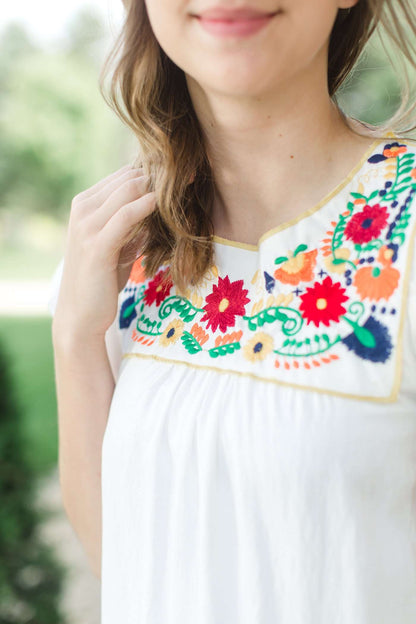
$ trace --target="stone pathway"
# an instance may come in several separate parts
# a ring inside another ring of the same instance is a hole
[[[54,513],[41,528],[42,539],[53,547],[57,556],[64,564],[68,570],[67,580],[63,591],[61,604],[63,613],[67,616],[68,624],[100,624],[100,581],[91,571],[83,548],[62,507],[58,470],[57,468],[40,482],[37,502],[40,507]]]

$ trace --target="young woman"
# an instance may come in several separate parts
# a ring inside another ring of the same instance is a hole
[[[102,577],[102,624],[415,624],[416,615],[416,140],[409,137],[416,123],[399,132],[416,107],[407,99],[395,117],[378,129],[347,117],[336,102],[336,91],[348,75],[377,24],[399,44],[403,58],[414,59],[415,13],[411,0],[253,0],[245,5],[233,1],[177,0],[125,0],[126,18],[119,42],[120,59],[113,73],[110,104],[138,136],[139,158],[73,198],[61,279],[54,304],[53,334],[59,418],[59,467],[64,506],[97,575]]]

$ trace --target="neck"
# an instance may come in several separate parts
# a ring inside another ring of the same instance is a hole
[[[329,96],[326,84],[326,65],[323,58],[312,66],[306,67],[302,75],[297,74],[273,92],[241,97],[205,90],[188,76],[188,88],[205,137],[216,189],[212,215],[215,234],[239,240],[243,237],[256,240],[264,231],[302,211],[305,202],[315,203],[350,171],[357,160],[371,142],[369,133],[358,134],[347,123]]]

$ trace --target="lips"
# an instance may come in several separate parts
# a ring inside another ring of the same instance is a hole
[[[222,7],[214,7],[194,16],[205,20],[226,21],[244,21],[252,19],[263,19],[274,15],[279,11],[269,12],[261,11],[249,8],[231,9],[226,9]]]

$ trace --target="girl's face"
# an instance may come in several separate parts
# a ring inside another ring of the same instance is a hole
[[[329,36],[339,8],[349,8],[359,0],[248,0],[244,5],[230,0],[145,0],[149,21],[160,46],[171,60],[185,72],[188,83],[193,79],[205,90],[228,96],[256,96],[276,89],[283,83],[312,64],[323,63],[326,69]],[[209,9],[217,8],[234,9],[243,7],[274,14],[260,30],[248,36],[218,36],[206,31],[202,26],[197,16]]]

